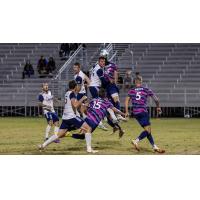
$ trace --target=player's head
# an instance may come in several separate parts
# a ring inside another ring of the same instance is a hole
[[[105,57],[101,56],[100,55],[98,62],[99,66],[101,67],[105,67],[106,59]]]
[[[75,81],[76,80],[71,80],[71,82],[70,80],[68,84],[69,90],[76,90],[77,84]]]
[[[43,83],[42,86],[42,90],[46,92],[48,91],[48,83]]]
[[[138,75],[135,79],[135,84],[136,86],[140,86],[142,83],[142,76]]]
[[[81,67],[80,63],[76,62],[75,64],[74,62],[73,69],[75,74],[79,73],[81,68]]]
[[[105,98],[106,96],[106,92],[104,88],[100,88],[98,94],[99,92],[99,97],[101,98]]]

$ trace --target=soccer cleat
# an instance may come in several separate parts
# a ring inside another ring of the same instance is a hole
[[[132,140],[131,142],[134,147],[137,151],[140,151],[138,144],[135,140]]]
[[[122,138],[123,134],[124,136],[125,131],[121,129],[119,129],[119,138]]]
[[[38,144],[38,148],[41,153],[43,149],[44,151],[44,148],[41,143],[39,146]]]
[[[120,121],[122,121],[126,122],[128,120],[120,115],[117,115],[117,119]]]
[[[94,154],[99,152],[97,150],[93,150],[91,147],[91,149],[87,149],[87,153],[93,153]]]
[[[115,126],[114,128],[113,126],[113,133],[111,134],[114,134],[117,130],[118,132],[119,128]]]
[[[161,154],[165,153],[165,150],[161,149],[156,146],[153,148],[154,151]]]
[[[54,143],[60,143],[60,141],[61,140],[58,139],[54,140]]]
[[[105,131],[108,131],[108,127],[107,129],[103,124],[99,124],[98,128],[99,128]]]

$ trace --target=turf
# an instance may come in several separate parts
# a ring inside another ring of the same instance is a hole
[[[46,122],[44,118],[10,118],[6,117],[4,118],[0,118],[0,154],[23,154],[27,155],[32,154],[50,155],[61,154],[74,155],[85,154],[85,141],[81,141],[73,139],[70,137],[63,138],[60,144],[50,144],[44,152],[39,152],[37,149],[37,145],[43,142],[44,132],[46,126]],[[152,131],[156,144],[160,147],[165,149],[167,154],[173,154],[177,155],[184,154],[200,154],[200,119],[169,119],[163,118],[161,119],[152,119]],[[136,138],[142,130],[141,128],[134,119],[130,119],[128,122],[120,123],[126,132],[123,138],[118,139],[118,134],[110,135],[112,131],[110,127],[108,132],[98,129],[94,132],[93,139],[93,147],[99,151],[99,154],[128,155],[139,155],[143,154],[158,155],[153,152],[150,145],[146,139],[140,142],[141,151],[139,152],[135,151],[130,143],[131,139]]]

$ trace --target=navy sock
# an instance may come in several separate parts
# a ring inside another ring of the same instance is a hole
[[[76,139],[80,139],[84,140],[85,139],[85,135],[83,134],[72,134],[72,138]]]
[[[115,125],[108,116],[107,118],[107,122],[111,127],[115,127]]]
[[[114,104],[117,109],[120,110],[120,102],[118,101],[116,102],[114,103],[116,104]]]
[[[147,136],[147,138],[152,146],[154,146],[154,140],[151,133],[148,133]]]
[[[147,138],[148,132],[147,131],[143,131],[139,136],[138,139],[141,140],[145,138],[146,136]]]

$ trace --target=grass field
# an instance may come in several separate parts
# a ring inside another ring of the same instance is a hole
[[[85,140],[81,141],[73,139],[70,137],[63,138],[60,144],[53,144],[47,147],[47,149],[42,153],[37,150],[37,145],[43,141],[45,126],[46,128],[46,122],[44,118],[0,118],[0,154],[27,154],[25,155],[34,154],[67,154],[72,155],[81,154],[85,154]],[[165,149],[167,154],[200,154],[200,119],[152,119],[152,131],[156,144],[160,147]],[[94,132],[93,139],[93,147],[99,151],[99,154],[128,154],[132,155],[149,154],[156,155],[152,150],[150,145],[146,139],[140,143],[141,150],[139,153],[135,151],[130,143],[130,140],[137,137],[142,130],[133,118],[127,122],[121,124],[126,133],[122,139],[118,139],[118,134],[110,135],[111,129],[106,132],[98,129]]]

